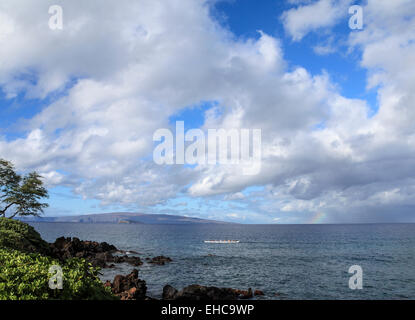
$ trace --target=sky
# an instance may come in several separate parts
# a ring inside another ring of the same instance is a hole
[[[109,0],[95,1],[1,0],[0,5],[0,157],[12,161],[21,173],[37,170],[43,177],[50,194],[46,216],[56,216],[121,211],[173,214],[243,223],[352,223],[415,222],[415,21],[415,2],[411,0],[372,0],[362,1],[340,0]],[[157,130],[167,128],[174,132],[176,121],[183,121],[186,132],[192,129],[261,129],[261,171],[253,175],[244,175],[239,165],[180,164],[159,165],[152,159],[156,143],[152,137]],[[363,29],[353,30],[349,27],[349,9],[353,4],[362,7]],[[51,5],[62,7],[62,29],[50,29]]]

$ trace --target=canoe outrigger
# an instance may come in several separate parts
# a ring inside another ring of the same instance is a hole
[[[234,243],[238,243],[241,241],[237,240],[205,240],[204,243],[216,243],[223,244]]]

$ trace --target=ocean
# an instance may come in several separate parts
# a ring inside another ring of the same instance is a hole
[[[77,237],[84,240],[106,241],[120,249],[137,251],[144,262],[145,257],[163,255],[170,257],[174,261],[163,266],[145,264],[138,268],[140,278],[146,281],[148,289],[147,295],[160,299],[163,286],[169,284],[178,289],[194,284],[242,289],[252,288],[261,290],[266,294],[255,299],[415,299],[415,224],[313,225],[169,225],[111,224],[46,223],[31,223],[46,241],[53,242],[58,236]],[[354,290],[349,289],[349,278],[353,275],[347,272],[352,265],[360,265],[363,271],[363,288]],[[116,274],[128,274],[134,267],[124,264],[112,269],[102,269],[102,280],[112,280]],[[241,240],[239,244],[207,244],[202,241],[210,239],[234,239]]]

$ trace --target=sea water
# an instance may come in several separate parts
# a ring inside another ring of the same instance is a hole
[[[32,223],[46,241],[52,242],[59,236],[76,237],[85,240],[106,241],[120,249],[137,251],[144,262],[146,257],[162,255],[170,257],[174,261],[163,266],[145,264],[139,267],[139,277],[147,282],[149,296],[160,298],[163,286],[169,284],[179,289],[191,284],[195,284],[242,289],[252,288],[261,290],[266,294],[258,299],[415,299],[415,224],[313,225],[177,225],[110,224],[48,223]],[[363,271],[363,288],[354,290],[349,288],[349,278],[354,275],[347,272],[352,265],[360,265]],[[111,279],[117,274],[128,274],[134,267],[123,263],[113,269],[102,269],[102,280]],[[208,244],[203,241],[208,239],[238,239],[241,243],[227,244]]]

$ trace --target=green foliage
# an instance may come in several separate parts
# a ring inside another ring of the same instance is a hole
[[[6,210],[13,210],[11,217],[18,215],[23,216],[31,215],[38,216],[42,213],[44,208],[48,207],[48,204],[39,201],[43,198],[48,198],[48,191],[43,185],[42,178],[38,173],[32,172],[24,176],[17,174],[12,163],[3,159],[0,159],[0,201],[2,205],[0,209],[0,215],[6,216]]]
[[[50,250],[48,243],[43,240],[38,232],[31,226],[23,222],[7,218],[0,217],[0,248],[6,248],[18,250],[23,252],[32,253],[39,253],[43,254],[48,255]]]
[[[109,288],[104,287],[98,276],[99,268],[95,268],[83,259],[68,259],[62,262],[48,256],[50,249],[48,243],[43,240],[38,232],[31,226],[23,222],[7,218],[0,218],[0,300],[16,300],[61,299],[67,300],[84,299],[98,300],[105,299],[116,299]],[[49,273],[49,268],[53,265],[61,266],[63,273],[63,290],[49,288],[49,279],[54,275]]]
[[[105,288],[98,277],[98,268],[93,267],[83,259],[69,259],[62,263],[52,258],[36,254],[27,254],[15,250],[5,249],[0,249],[0,300],[33,300],[46,299],[79,300],[101,300],[116,299],[109,288]],[[49,268],[53,265],[57,265],[61,266],[63,273],[63,290],[49,288],[49,279],[54,275],[49,273]]]

